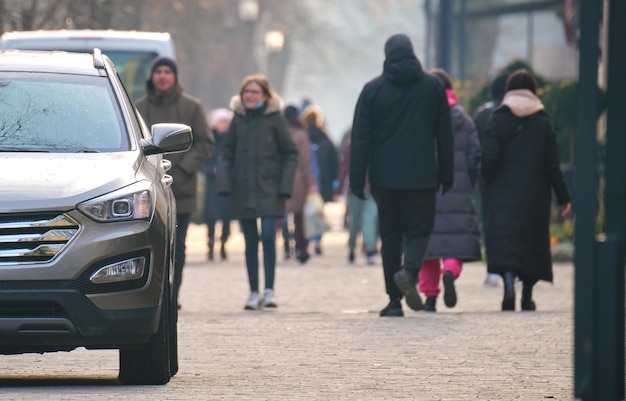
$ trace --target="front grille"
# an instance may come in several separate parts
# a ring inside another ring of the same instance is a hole
[[[61,317],[67,317],[61,306],[54,302],[42,301],[0,301],[0,318],[38,318]]]
[[[77,223],[64,214],[54,213],[55,214],[35,215],[31,214],[25,215],[0,215],[0,264],[39,263],[48,262],[61,252],[80,228]]]

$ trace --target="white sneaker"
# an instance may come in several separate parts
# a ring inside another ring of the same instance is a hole
[[[247,310],[256,310],[260,309],[261,305],[261,300],[258,292],[254,291],[256,292],[251,292],[249,297],[245,305],[244,309]]]
[[[499,280],[500,279],[499,275],[495,274],[487,274],[484,283],[485,286],[496,287],[498,286]]]
[[[277,302],[276,298],[272,289],[266,289],[264,293],[263,300],[263,304],[262,302],[263,307],[277,307]]]

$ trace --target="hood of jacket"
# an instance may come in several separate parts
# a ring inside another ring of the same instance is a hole
[[[423,76],[424,72],[421,64],[411,49],[403,48],[397,48],[388,55],[384,63],[383,70],[383,77],[390,82],[399,85],[406,85],[411,84],[417,81]]]
[[[274,113],[280,113],[282,109],[283,104],[282,99],[276,96],[270,99],[269,99],[264,107],[264,111],[263,114],[266,115]],[[234,113],[245,117],[249,110],[246,109],[239,95],[236,95],[231,98],[230,103],[230,108]]]
[[[502,105],[507,106],[516,117],[525,117],[536,113],[540,111],[544,110],[544,106],[539,98],[529,90],[525,89],[521,89],[519,90],[512,90],[506,93],[502,102]]]

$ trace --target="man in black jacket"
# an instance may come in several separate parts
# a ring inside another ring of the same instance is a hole
[[[423,305],[416,288],[417,277],[434,222],[435,210],[435,196],[438,188],[444,193],[451,188],[453,181],[453,139],[450,110],[444,88],[437,78],[424,72],[420,63],[414,53],[410,39],[405,34],[395,34],[385,42],[385,61],[382,75],[367,83],[360,94],[356,107],[353,126],[350,171],[350,186],[353,193],[364,200],[365,174],[369,174],[371,191],[378,206],[383,266],[386,288],[391,302],[380,312],[380,316],[403,316],[401,300],[404,295],[411,310],[421,310]]]

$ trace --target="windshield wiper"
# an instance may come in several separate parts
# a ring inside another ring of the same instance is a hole
[[[0,147],[0,152],[19,152],[40,153],[50,153],[50,150],[43,149],[25,148],[19,148],[15,147],[15,148]]]
[[[77,151],[75,152],[77,153],[100,153],[100,151],[95,149],[81,149]]]

